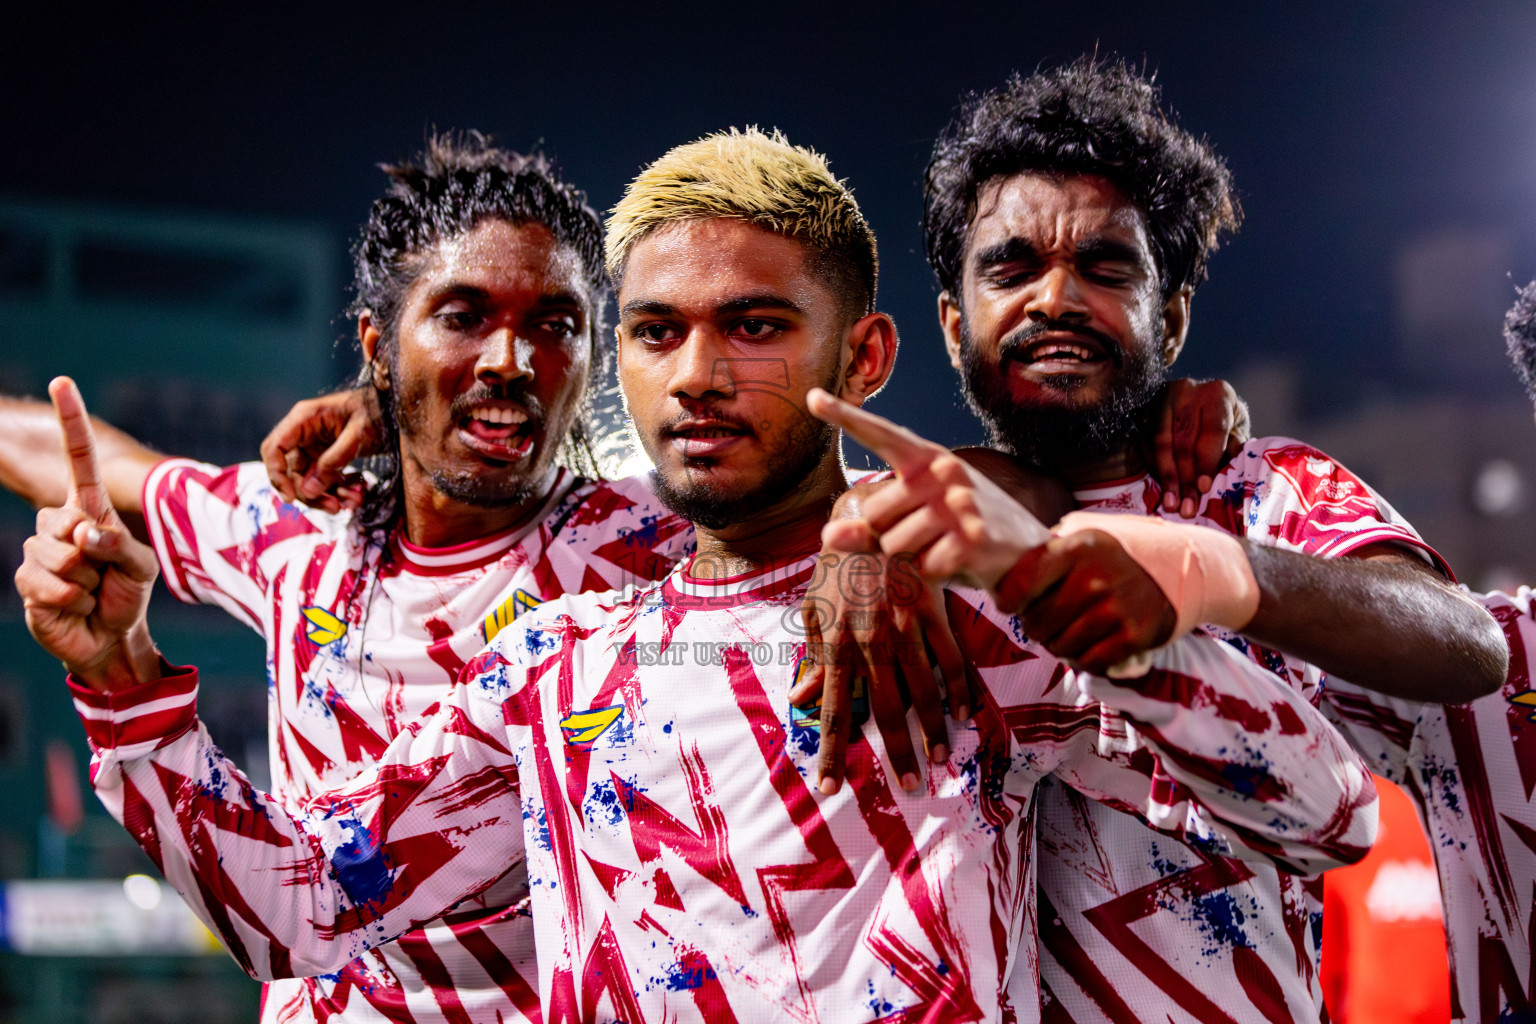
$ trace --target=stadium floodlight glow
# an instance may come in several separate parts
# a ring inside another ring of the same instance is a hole
[[[160,905],[162,898],[161,884],[149,876],[142,874],[127,875],[123,882],[124,893],[130,903],[143,910],[153,910]]]
[[[1486,516],[1507,516],[1518,512],[1524,504],[1524,483],[1519,468],[1507,459],[1497,458],[1489,461],[1481,468],[1474,482],[1472,499],[1476,508]]]

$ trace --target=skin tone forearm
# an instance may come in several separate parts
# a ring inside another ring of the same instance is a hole
[[[1242,632],[1249,638],[1320,667],[1323,671],[1392,697],[1438,703],[1462,703],[1496,690],[1506,678],[1508,651],[1501,629],[1489,614],[1413,556],[1388,546],[1373,546],[1352,557],[1330,560],[1244,542],[1260,593],[1259,611]]]
[[[0,396],[0,485],[37,507],[63,506],[69,492],[69,476],[58,419],[51,404],[33,399]],[[93,419],[103,482],[116,510],[133,517],[142,511],[141,488],[146,475],[162,457],[120,430]]]
[[[1423,561],[1393,545],[1373,545],[1340,559],[1325,559],[1243,541],[1261,594],[1258,614],[1241,632],[1252,640],[1317,666],[1323,671],[1388,696],[1436,703],[1460,703],[1488,694],[1503,684],[1509,653],[1500,627],[1485,610],[1455,589]],[[988,463],[989,475],[1019,500],[1038,500],[1039,495],[1020,493],[1022,481]]]

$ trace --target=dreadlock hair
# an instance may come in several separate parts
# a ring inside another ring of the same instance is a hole
[[[1517,374],[1530,397],[1536,401],[1536,280],[1517,291],[1516,301],[1507,313],[1504,322],[1504,336],[1507,348]]]
[[[791,145],[778,130],[769,133],[750,127],[716,133],[670,150],[638,175],[612,210],[607,229],[607,266],[615,288],[620,287],[630,252],[639,241],[662,226],[680,221],[719,218],[739,220],[803,243],[810,253],[811,269],[829,283],[851,321],[874,310],[878,261],[875,238],[847,185],[832,175],[825,157],[807,148]]]
[[[397,352],[399,320],[409,293],[435,247],[472,230],[489,217],[517,225],[539,223],[578,258],[593,303],[589,315],[592,351],[589,387],[557,457],[572,470],[592,478],[600,475],[590,427],[593,399],[605,376],[609,352],[596,340],[607,332],[602,317],[607,291],[600,220],[581,191],[561,180],[542,153],[522,154],[495,147],[489,137],[473,130],[431,134],[422,153],[407,162],[379,165],[391,180],[386,193],[372,204],[369,217],[353,247],[354,297],[346,313],[354,318],[367,311],[380,333],[379,354],[388,361]],[[379,388],[371,364],[364,362],[357,386],[372,389],[380,411],[381,453],[370,461],[377,483],[367,489],[355,520],[365,533],[379,535],[391,530],[402,512],[399,425],[393,388]]]
[[[1135,73],[1122,59],[1084,56],[1065,66],[1022,77],[1016,74],[1001,88],[970,97],[939,136],[925,175],[924,232],[928,259],[943,288],[958,299],[969,226],[976,214],[978,193],[991,180],[1032,172],[1055,177],[1096,174],[1119,187],[1144,215],[1165,301],[1181,288],[1196,286],[1205,279],[1207,262],[1223,230],[1236,231],[1242,216],[1227,166],[1208,143],[1184,131],[1159,105],[1160,96],[1152,78]]]

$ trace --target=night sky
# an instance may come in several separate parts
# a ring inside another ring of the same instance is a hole
[[[1230,374],[1256,359],[1287,360],[1303,370],[1307,411],[1322,417],[1360,396],[1426,386],[1393,355],[1393,258],[1405,238],[1452,225],[1500,226],[1514,241],[1508,272],[1517,283],[1536,275],[1536,4],[1514,4],[1286,5],[942,4],[848,9],[828,4],[653,8],[621,15],[580,3],[384,6],[345,15],[242,5],[180,19],[134,9],[106,17],[67,4],[0,15],[0,130],[8,143],[0,167],[0,196],[123,205],[150,210],[223,211],[321,223],[335,235],[338,256],[384,180],[373,165],[412,152],[430,126],[482,128],[515,149],[541,145],[602,210],[612,205],[628,178],[670,146],[731,125],[779,126],[793,141],[823,150],[852,186],[882,242],[882,304],[902,329],[903,348],[893,383],[874,407],[951,444],[975,438],[938,340],[932,277],[920,253],[920,178],[934,136],[963,93],[1094,48],[1147,62],[1185,126],[1210,137],[1231,164],[1247,215],[1244,231],[1213,259],[1211,280],[1197,295],[1184,372]],[[1496,329],[1478,323],[1464,344],[1499,345]]]

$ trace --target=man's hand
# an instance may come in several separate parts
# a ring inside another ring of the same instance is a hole
[[[1010,577],[1022,582],[1018,595],[1009,594],[999,605],[1019,603],[1017,613],[1026,635],[1072,666],[1099,675],[1169,641],[1176,623],[1176,612],[1159,586],[1114,537],[1095,529],[1059,536],[1023,555]]]
[[[345,472],[354,459],[377,453],[379,412],[372,388],[356,388],[298,402],[271,431],[261,445],[262,458],[274,488],[290,503],[300,501],[332,514],[344,508],[355,509],[361,504],[363,486],[360,474]]]
[[[69,495],[63,507],[39,510],[36,534],[24,543],[24,560],[15,577],[29,630],[43,648],[61,660],[80,682],[105,693],[161,676],[160,659],[148,632],[145,614],[158,563],[151,549],[131,536],[114,509],[102,484],[93,431],[80,395],[72,379],[55,378],[49,388],[59,419],[69,466]]]
[[[996,592],[1006,582],[998,602],[1007,612],[1018,608],[1026,633],[1072,665],[1100,673],[1169,639],[1176,619],[1173,608],[1156,583],[1111,536],[1094,530],[1055,539],[1030,513],[979,472],[948,451],[874,415],[813,389],[807,400],[813,414],[840,427],[892,465],[899,479],[863,501],[864,520],[830,522],[824,532],[824,542],[844,541],[849,545],[878,543],[887,553],[913,552],[922,575],[935,583],[955,577]]]
[[[1184,519],[1194,518],[1202,495],[1211,487],[1214,477],[1250,438],[1248,409],[1229,383],[1219,380],[1201,382],[1188,379],[1169,381],[1164,390],[1157,431],[1152,442],[1151,461],[1163,494],[1164,509],[1179,512]]]
[[[1026,551],[1050,540],[1050,533],[1032,514],[987,477],[952,452],[892,423],[813,387],[806,398],[812,414],[840,428],[892,466],[897,479],[863,501],[864,519],[829,522],[823,533],[824,545],[845,550],[863,550],[874,544],[890,555],[911,555],[920,574],[934,584],[956,580],[991,591]]]
[[[964,720],[974,702],[964,662],[948,625],[941,590],[920,579],[909,557],[891,557],[878,550],[853,552],[825,547],[803,607],[809,668],[789,695],[790,703],[802,707],[820,699],[819,789],[829,795],[838,791],[845,773],[845,754],[857,682],[862,682],[896,776],[904,790],[916,789],[921,773],[905,717],[907,699],[917,712],[929,761],[939,764],[948,758],[948,737],[943,715],[943,695],[935,679],[932,664],[938,663],[957,719]],[[858,515],[856,504],[843,513]],[[841,507],[853,491],[838,499]]]

